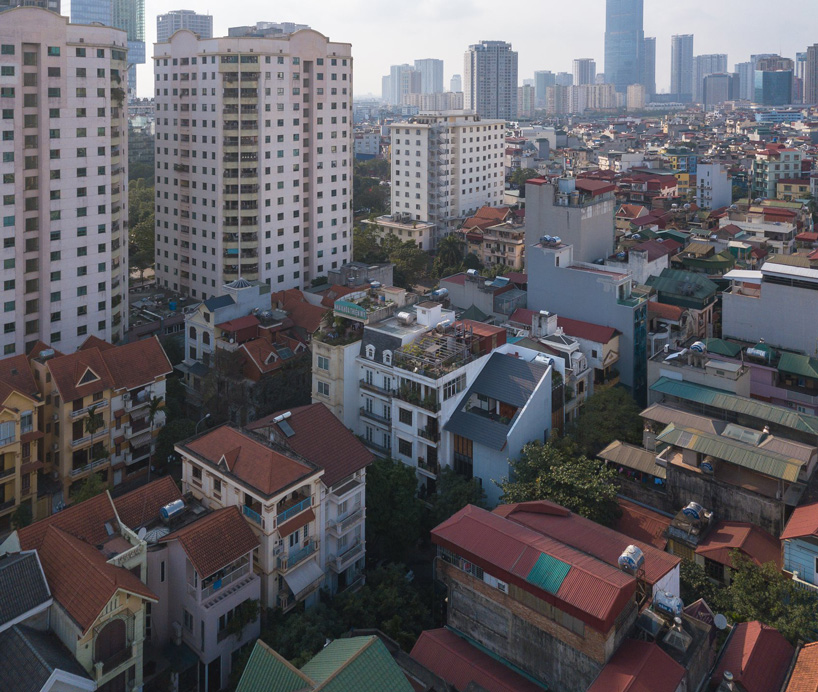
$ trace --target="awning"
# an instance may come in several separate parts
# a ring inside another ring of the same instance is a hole
[[[311,508],[304,512],[301,513],[291,520],[279,526],[278,530],[281,537],[284,538],[311,522],[315,520],[315,515],[313,509]]]
[[[22,443],[32,442],[45,436],[42,431],[37,430],[22,434],[20,439]]]
[[[137,435],[130,439],[130,445],[132,449],[138,448],[148,444],[151,440],[152,435],[150,431],[147,431],[138,435]]]
[[[149,412],[147,408],[136,409],[131,411],[130,417],[131,421],[137,421],[142,419],[148,416]]]
[[[115,419],[116,418],[121,418],[125,413],[125,409],[119,409],[114,412]]]
[[[290,572],[284,575],[284,579],[287,584],[293,593],[296,600],[300,600],[306,591],[315,584],[315,582],[324,577],[324,573],[315,560],[309,559]]]

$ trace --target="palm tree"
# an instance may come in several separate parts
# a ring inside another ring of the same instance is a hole
[[[439,241],[437,251],[438,259],[442,267],[456,267],[462,262],[463,258],[463,249],[462,251],[463,242],[461,238],[454,234],[450,234]]]
[[[148,483],[150,480],[150,475],[154,452],[153,438],[154,426],[155,420],[163,405],[163,397],[159,396],[153,396],[150,401],[147,416],[150,426],[151,435],[149,456],[148,473]]]

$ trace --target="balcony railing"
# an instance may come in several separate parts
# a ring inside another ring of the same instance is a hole
[[[74,411],[71,411],[70,416],[72,419],[77,418],[88,413],[90,409],[94,409],[95,412],[104,409],[108,407],[109,403],[107,400],[102,400],[95,402],[90,405]]]
[[[251,572],[251,567],[249,563],[245,563],[220,579],[214,581],[209,585],[201,590],[201,600],[204,601],[217,592],[223,590],[233,583],[239,580]]]
[[[382,395],[391,397],[395,393],[394,390],[378,386],[371,382],[366,381],[365,379],[360,379],[360,388],[377,393]]]
[[[284,571],[291,569],[316,552],[317,548],[317,541],[311,539],[307,545],[295,551],[277,558],[277,569]]]
[[[279,525],[284,522],[310,507],[312,502],[311,496],[308,496],[299,502],[277,514],[276,520]]]
[[[132,658],[133,654],[133,646],[128,642],[123,649],[101,662],[102,666],[101,675],[106,675]]]
[[[328,559],[328,564],[330,568],[337,572],[341,572],[353,561],[364,554],[364,543],[360,540],[355,540],[352,544],[341,549],[342,552],[332,555]]]
[[[0,511],[2,511],[10,508],[14,506],[15,506],[15,498],[11,498],[1,503],[0,504]]]
[[[11,468],[0,470],[0,479],[7,478],[5,477],[13,476],[15,472],[15,467],[11,467]]]
[[[77,447],[90,442],[93,440],[98,439],[107,435],[109,430],[106,428],[101,430],[100,430],[91,435],[88,435],[82,438],[76,439],[71,441],[71,447]]]
[[[390,426],[391,424],[391,419],[376,413],[375,412],[364,407],[360,407],[360,415],[363,417],[385,425]]]
[[[105,458],[92,462],[81,467],[76,468],[72,468],[69,473],[70,477],[74,477],[91,470],[100,467],[109,463],[109,459]]]
[[[327,526],[329,530],[337,535],[341,535],[345,533],[364,518],[364,507],[360,507],[339,518],[329,520]]]
[[[418,435],[423,438],[434,443],[440,442],[440,434],[439,430],[424,428],[418,428]]]
[[[437,475],[440,471],[440,467],[438,462],[429,462],[422,458],[418,458],[417,467],[422,470],[432,475]]]
[[[264,525],[263,524],[261,515],[250,507],[246,505],[242,505],[242,511],[243,515],[252,521],[260,526]]]

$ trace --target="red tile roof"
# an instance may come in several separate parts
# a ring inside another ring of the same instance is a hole
[[[810,242],[814,242],[818,241],[818,232],[803,232],[796,235],[795,239],[799,241]]]
[[[629,537],[648,544],[663,551],[667,543],[667,539],[664,534],[671,522],[671,518],[627,500],[620,498],[619,503],[622,513],[616,524],[616,530]]]
[[[737,624],[711,679],[712,683],[717,684],[722,680],[725,671],[732,672],[735,682],[739,684],[748,692],[771,692],[780,689],[793,657],[794,649],[777,630],[757,621]]]
[[[563,332],[568,335],[579,339],[583,339],[597,343],[607,344],[616,336],[620,334],[618,330],[614,328],[559,316],[558,317],[558,326],[563,329]]]
[[[94,335],[87,338],[81,345],[78,350],[86,350],[96,348],[101,351],[116,348],[114,345]]]
[[[304,297],[303,293],[297,289],[288,289],[271,295],[271,305],[282,309],[287,312],[294,325],[302,329],[309,334],[314,333],[320,327],[322,319],[328,312],[327,308],[309,303]]]
[[[739,550],[759,565],[769,562],[774,562],[780,569],[781,565],[781,547],[779,541],[766,531],[749,523],[733,521],[720,521],[715,526],[697,546],[696,553],[727,566],[732,567],[730,552],[735,549]]]
[[[519,272],[509,272],[503,275],[503,276],[513,283],[516,284],[526,284],[528,280],[528,276],[527,273]]]
[[[680,564],[680,558],[664,552],[615,530],[596,523],[553,503],[545,501],[537,501],[498,506],[493,513],[525,526],[542,535],[547,536],[589,555],[613,567],[618,569],[618,558],[630,544],[634,544],[643,550],[645,558],[645,580],[652,585],[656,583]]]
[[[295,434],[289,437],[285,436],[277,425],[274,426],[280,440],[291,448],[298,454],[324,470],[322,481],[326,486],[330,487],[372,463],[375,456],[343,424],[322,402],[293,409],[287,422]],[[284,411],[281,411],[247,425],[247,429],[260,431],[273,426],[272,420]]]
[[[509,322],[525,325],[531,328],[533,317],[537,314],[536,311],[524,308],[518,308],[510,315]]]
[[[302,512],[294,517],[294,518],[282,524],[278,525],[278,531],[281,537],[285,538],[309,523],[315,520],[315,515],[314,510],[310,507],[306,512]]]
[[[579,178],[575,180],[576,189],[589,194],[592,196],[597,196],[608,192],[612,192],[617,188],[614,184],[600,180],[586,179]]]
[[[490,574],[560,608],[600,632],[607,632],[632,599],[635,592],[635,579],[622,571],[552,538],[543,535],[523,525],[477,507],[469,505],[432,530],[432,542],[448,549],[477,565]],[[542,554],[568,564],[569,570],[553,594],[526,579]]]
[[[673,254],[675,243],[668,243],[667,241],[656,239],[650,239],[633,246],[632,250],[645,251],[649,261],[654,261],[660,258]]]
[[[483,206],[471,217],[465,220],[461,228],[467,230],[474,228],[486,229],[490,226],[498,224],[504,221],[511,211],[509,207],[499,207]]]
[[[616,216],[626,219],[634,219],[648,214],[648,209],[642,205],[628,204],[622,204],[616,213]]]
[[[99,350],[93,348],[49,359],[46,365],[52,376],[55,385],[63,401],[69,402],[81,397],[88,396],[114,387],[113,378]],[[82,378],[90,371],[89,377],[96,377],[85,384],[81,384]]]
[[[589,688],[587,692],[676,692],[685,676],[685,669],[654,643],[630,639],[626,639],[602,670],[599,675]]]
[[[232,332],[251,327],[258,326],[259,322],[258,318],[254,315],[249,315],[231,320],[215,325],[218,328],[224,331]]]
[[[358,292],[368,290],[370,285],[368,283],[357,286],[332,285],[322,293],[323,297],[320,303],[327,308],[332,309],[336,300],[343,298],[347,295]]]
[[[4,387],[2,394],[2,399],[5,399],[12,390],[16,391],[29,397],[35,397],[39,398],[39,391],[31,370],[27,356],[23,355],[19,355],[6,358],[0,360],[0,382]]]
[[[158,517],[160,508],[182,497],[181,493],[171,476],[164,477],[142,486],[113,500],[118,516],[123,524],[134,531]]]
[[[464,285],[466,280],[466,273],[459,273],[450,276],[441,278],[441,283],[446,282],[455,284],[460,285]]]
[[[684,309],[680,307],[673,305],[661,303],[657,301],[649,301],[647,305],[649,315],[653,315],[662,318],[673,321],[679,321],[684,313]]]
[[[155,602],[159,601],[156,595],[136,576],[124,568],[109,564],[104,555],[94,547],[52,525],[46,531],[37,552],[53,596],[85,633],[94,623],[113,596],[121,589]]]
[[[276,336],[276,343],[272,343],[266,335],[243,343],[241,348],[247,355],[253,368],[262,375],[280,368],[286,363],[290,362],[292,356],[306,351],[306,346],[300,341],[279,332]],[[284,359],[280,354],[281,349],[289,349],[292,355]]]
[[[173,368],[157,337],[155,336],[109,349],[102,352],[102,357],[113,378],[116,389],[131,389],[152,383],[157,379],[172,373]]]
[[[53,526],[94,546],[101,545],[110,538],[104,524],[109,523],[113,528],[118,528],[114,508],[107,491],[83,502],[73,505],[59,512],[19,530],[18,535],[23,550],[39,549],[48,527]]]
[[[217,510],[176,531],[165,537],[165,541],[178,540],[200,577],[205,578],[242,557],[259,546],[259,539],[242,516],[237,506],[232,506]]]
[[[423,631],[411,651],[411,657],[458,690],[465,690],[472,681],[488,692],[542,692],[542,687],[534,683],[477,648],[447,628]]]
[[[181,446],[182,450],[218,466],[223,456],[225,459],[227,472],[239,480],[266,495],[271,496],[283,491],[295,483],[317,473],[317,469],[284,454],[268,446],[252,436],[228,425],[222,425],[201,435]]]
[[[802,647],[798,654],[796,662],[787,686],[784,692],[818,692],[818,642],[813,642]]]
[[[787,523],[780,537],[782,540],[802,537],[813,536],[818,537],[818,503],[808,504],[796,508]]]

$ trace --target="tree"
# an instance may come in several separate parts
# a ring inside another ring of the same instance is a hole
[[[353,230],[353,260],[366,263],[376,263],[385,262],[388,258],[384,249],[382,248],[379,235],[375,227],[370,224],[359,226],[355,226]]]
[[[174,453],[174,445],[179,442],[195,435],[196,422],[190,419],[184,418],[169,421],[160,431],[157,440],[155,455],[160,461],[160,463],[167,463],[168,458]]]
[[[84,425],[85,431],[92,436],[104,425],[104,419],[101,413],[97,413],[97,405],[92,405],[88,410]]]
[[[457,266],[463,261],[464,257],[463,251],[464,241],[457,234],[449,234],[441,239],[438,244],[436,261],[440,262],[441,266]]]
[[[680,568],[680,595],[684,603],[689,604],[702,597],[715,613],[728,611],[729,594],[727,590],[719,587],[707,576],[703,567],[689,559],[683,559]]]
[[[161,340],[161,344],[172,366],[176,366],[184,360],[184,338],[178,338],[181,336],[177,334],[178,335],[170,335]]]
[[[413,469],[395,460],[377,458],[367,471],[367,555],[373,559],[382,557],[394,562],[404,561],[407,554],[417,543],[422,534],[421,519],[423,511],[421,502],[416,498],[417,478]]]
[[[105,482],[99,474],[94,473],[81,482],[77,489],[73,494],[71,498],[75,505],[96,496],[105,491],[107,486]]]
[[[159,396],[153,396],[149,403],[147,418],[150,426],[151,437],[150,444],[150,450],[148,464],[148,477],[150,480],[150,469],[153,463],[155,450],[156,445],[153,440],[153,436],[155,421],[159,413],[163,406],[163,398]]]
[[[587,399],[577,419],[568,430],[567,434],[576,444],[579,452],[586,455],[595,455],[615,439],[634,444],[640,444],[642,439],[642,420],[640,416],[641,409],[627,391],[616,386],[596,393]]]
[[[476,269],[478,270],[482,268],[482,265],[477,255],[473,253],[467,253],[464,258],[463,263],[463,269]]]
[[[474,478],[468,479],[448,467],[443,467],[438,476],[436,493],[431,497],[432,510],[429,516],[431,523],[430,529],[436,526],[470,504],[484,508],[486,496],[482,487]]]
[[[12,515],[11,518],[11,522],[12,526],[15,530],[23,528],[31,524],[33,519],[33,515],[31,505],[27,502],[19,505]]]
[[[246,421],[247,413],[247,388],[243,372],[243,358],[239,351],[229,351],[225,349],[216,349],[210,368],[203,381],[203,413],[209,413],[214,423],[233,421],[243,425]]]
[[[513,503],[537,500],[550,500],[594,521],[608,526],[612,525],[621,514],[617,498],[616,471],[584,456],[573,456],[549,443],[544,445],[538,442],[526,444],[519,459],[510,463],[510,477],[498,483],[503,492],[501,500],[505,503]]]
[[[396,286],[409,289],[414,287],[426,272],[429,260],[428,256],[413,240],[400,243],[390,252],[387,259],[395,265],[393,276],[393,281]],[[386,245],[387,238],[383,242]]]
[[[511,184],[524,189],[527,180],[538,177],[539,173],[535,170],[530,168],[522,168],[514,171],[511,176],[510,179]]]
[[[228,636],[232,635],[235,636],[237,641],[241,640],[243,632],[246,626],[257,621],[259,617],[261,608],[259,599],[247,599],[232,610],[232,614],[227,621],[226,630]]]

